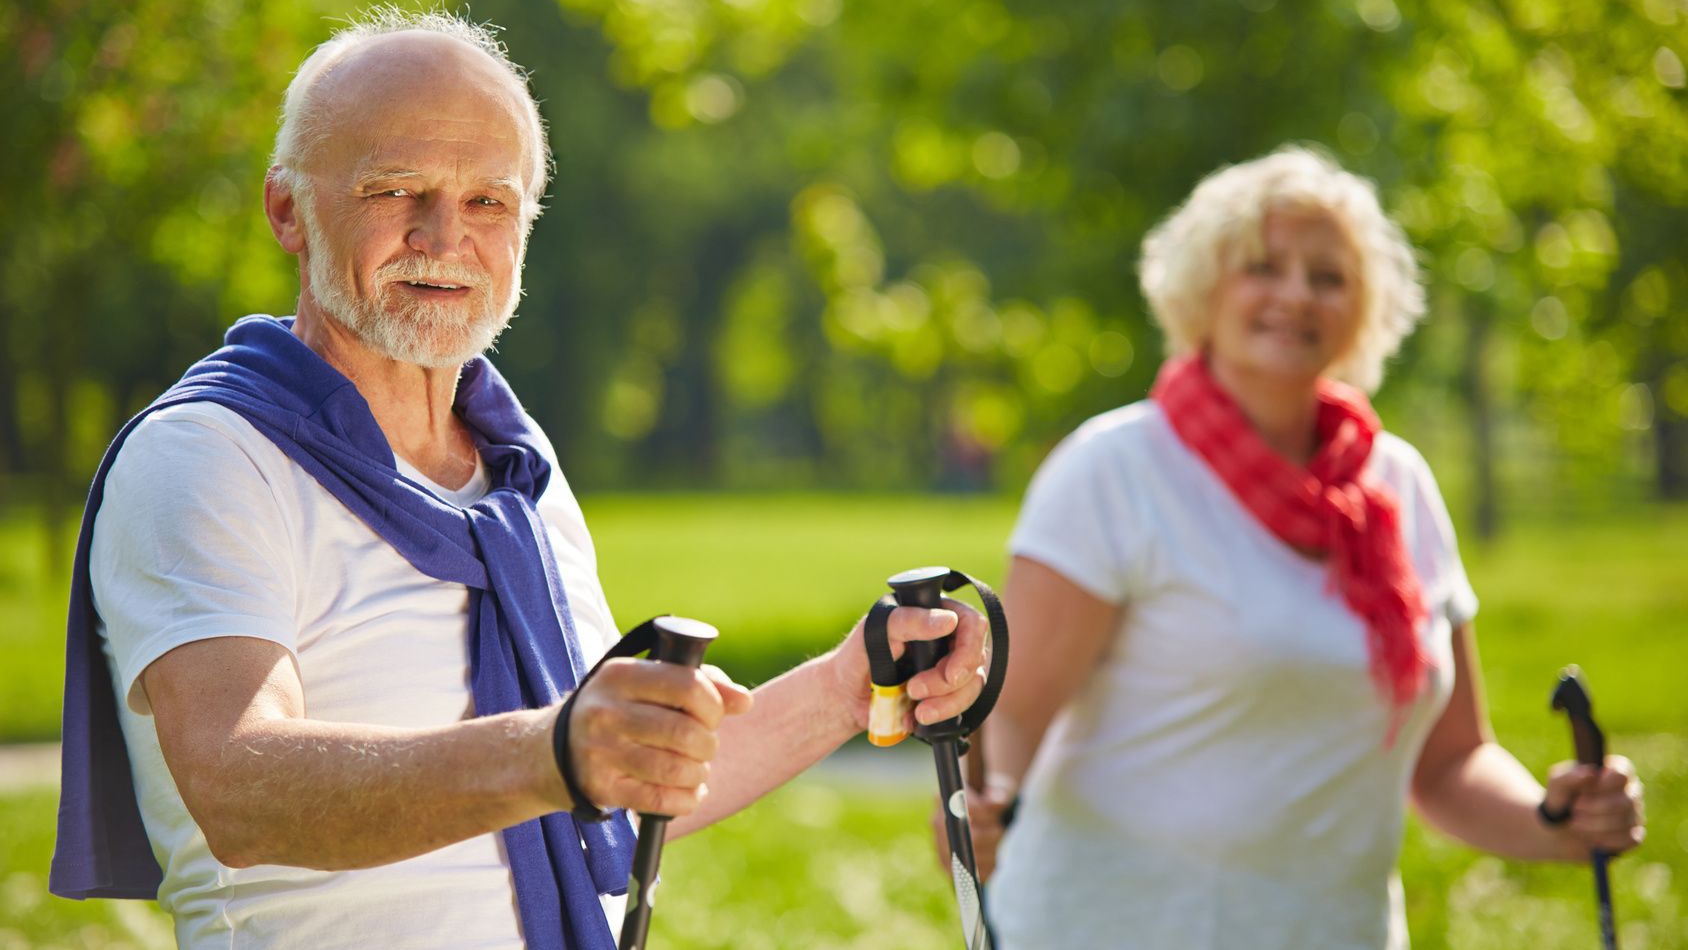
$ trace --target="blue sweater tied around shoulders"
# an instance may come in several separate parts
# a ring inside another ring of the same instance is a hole
[[[544,438],[500,375],[484,357],[464,365],[453,408],[469,427],[491,478],[486,497],[465,510],[446,503],[397,471],[392,450],[357,387],[291,333],[291,320],[259,315],[240,319],[226,334],[224,346],[198,363],[118,434],[96,472],[83,518],[73,575],[67,645],[61,800],[49,889],[62,897],[155,898],[162,877],[140,818],[110,670],[99,637],[89,573],[90,539],[108,471],[126,438],[146,415],[168,406],[203,400],[235,410],[422,573],[468,587],[471,682],[475,713],[482,716],[555,703],[587,672],[553,552],[535,506],[551,476]],[[583,824],[561,811],[503,830],[524,938],[534,950],[604,950],[616,946],[598,896],[625,892],[635,834],[625,812],[602,824]]]

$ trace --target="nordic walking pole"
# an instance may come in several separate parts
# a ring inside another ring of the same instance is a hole
[[[991,627],[991,660],[985,687],[972,707],[952,720],[916,726],[914,735],[931,746],[945,815],[945,826],[951,852],[951,864],[966,950],[991,950],[992,944],[971,839],[960,759],[967,736],[977,730],[996,702],[1006,673],[1008,634],[1005,616],[994,593],[985,585],[960,572],[937,566],[904,571],[887,580],[893,592],[875,604],[863,626],[873,688],[868,737],[874,745],[893,745],[907,736],[902,724],[911,705],[902,686],[909,678],[936,665],[951,650],[953,639],[907,642],[902,658],[891,659],[887,626],[888,615],[899,605],[941,609],[944,592],[970,583],[980,592]]]
[[[1579,667],[1572,665],[1563,670],[1551,699],[1551,708],[1565,712],[1569,720],[1578,763],[1603,767],[1605,758],[1605,737],[1592,716],[1590,697],[1581,680]],[[1591,849],[1590,860],[1594,876],[1603,950],[1617,950],[1617,944],[1608,870],[1609,855],[1601,849]]]
[[[609,650],[578,683],[562,707],[553,740],[562,778],[575,804],[570,813],[580,822],[602,822],[615,814],[591,803],[568,763],[568,725],[573,703],[589,680],[611,659],[635,657],[648,651],[651,660],[698,668],[706,649],[718,636],[718,630],[709,624],[690,619],[665,615],[652,618],[634,628]],[[652,902],[667,825],[672,816],[641,813],[628,886],[629,905],[624,917],[618,948],[628,950],[644,947],[652,910]]]
[[[644,947],[650,922],[660,860],[670,816],[642,813],[639,817],[638,837],[632,862],[628,891],[629,900],[618,943],[619,950],[639,950]],[[650,659],[695,668],[701,665],[705,650],[719,636],[716,628],[700,621],[670,616],[655,618],[650,622],[655,634],[655,643],[651,648]]]

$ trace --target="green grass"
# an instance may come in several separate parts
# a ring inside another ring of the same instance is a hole
[[[46,872],[52,848],[57,800],[56,790],[48,788],[0,794],[0,950],[52,950],[74,948],[90,950],[158,950],[174,946],[169,918],[151,902],[103,900],[67,901],[52,896],[46,892]]]
[[[1565,722],[1547,711],[1547,695],[1562,664],[1582,664],[1613,749],[1633,757],[1648,785],[1649,840],[1613,869],[1624,950],[1688,950],[1688,700],[1678,681],[1688,667],[1688,509],[1652,507],[1595,520],[1519,524],[1492,547],[1467,551],[1468,566],[1483,602],[1478,626],[1489,704],[1500,738],[1538,773],[1570,752]],[[939,561],[998,581],[1014,503],[996,498],[797,496],[603,497],[585,498],[608,594],[624,627],[658,611],[693,615],[720,625],[724,636],[710,658],[751,683],[832,645],[878,593],[884,575],[905,567]],[[958,933],[946,878],[933,866],[926,829],[927,799],[911,787],[805,778],[737,817],[669,846],[651,945],[666,948],[848,947],[950,948]],[[1588,872],[1575,866],[1527,866],[1484,857],[1410,823],[1401,864],[1416,950],[1510,948],[1582,950],[1597,945]],[[120,902],[76,904],[43,897],[54,797],[43,791],[0,796],[0,947],[168,946],[156,912]],[[44,581],[41,532],[20,516],[0,519],[0,737],[50,737],[56,732],[64,581]]]
[[[589,497],[582,500],[598,549],[600,572],[610,603],[624,629],[656,613],[672,613],[710,621],[723,631],[708,658],[743,682],[756,684],[834,645],[885,589],[884,578],[905,568],[939,563],[964,570],[995,586],[1005,564],[1004,545],[1014,517],[1014,505],[999,498],[967,496],[660,495]]]
[[[49,563],[47,532],[33,511],[0,507],[0,658],[0,741],[58,738],[64,666],[64,627],[68,598],[68,563],[57,571]],[[64,547],[67,559],[74,547],[73,533]]]

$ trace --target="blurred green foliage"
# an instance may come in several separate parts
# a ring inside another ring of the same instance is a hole
[[[1430,324],[1409,343],[1379,401],[1391,426],[1433,440],[1446,477],[1469,488],[1479,532],[1492,534],[1500,509],[1688,492],[1688,113],[1683,108],[1688,7],[1682,0],[1570,4],[1533,0],[1219,0],[1180,4],[1091,0],[637,0],[489,1],[472,12],[502,25],[549,118],[558,174],[530,249],[526,301],[498,356],[582,486],[1017,487],[1052,442],[1085,416],[1144,394],[1161,348],[1136,289],[1133,263],[1142,234],[1211,169],[1294,140],[1316,142],[1373,179],[1422,251],[1434,299]],[[0,196],[13,211],[0,248],[0,494],[40,498],[61,517],[117,424],[167,384],[240,312],[292,310],[292,263],[266,235],[258,195],[281,92],[294,65],[353,7],[341,2],[248,5],[222,0],[25,0],[0,10],[0,111],[9,138]]]

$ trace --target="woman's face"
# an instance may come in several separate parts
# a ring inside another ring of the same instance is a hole
[[[1359,256],[1340,225],[1330,214],[1320,211],[1281,210],[1268,212],[1264,218],[1261,254],[1239,253],[1214,288],[1209,352],[1216,372],[1271,377],[1285,381],[1312,382],[1350,349],[1358,332],[1362,303]]]

